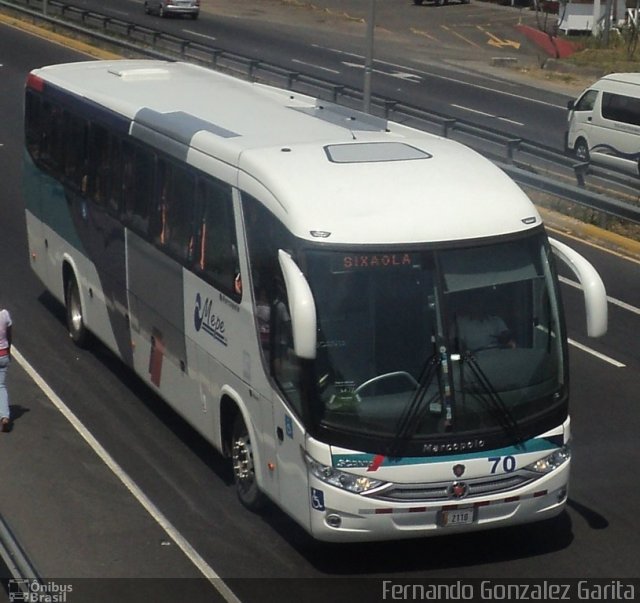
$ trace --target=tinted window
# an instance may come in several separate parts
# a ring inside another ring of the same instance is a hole
[[[602,116],[607,119],[635,125],[640,125],[640,99],[633,97],[609,93],[604,92],[602,102]]]
[[[589,111],[593,110],[595,103],[597,97],[598,91],[594,90],[589,90],[584,93],[576,103],[574,109],[577,111]]]
[[[150,206],[153,192],[154,177],[155,155],[150,151],[126,142],[122,146],[122,190],[123,218],[132,229],[146,235],[148,231]]]
[[[159,160],[158,165],[158,184],[153,219],[153,239],[156,244],[181,261],[185,261],[190,258],[193,247],[193,211],[195,183],[195,175],[187,169],[165,160]]]
[[[197,185],[197,199],[199,210],[197,225],[196,247],[194,251],[194,268],[204,278],[231,298],[240,301],[242,294],[242,284],[240,278],[236,233],[231,190],[230,186],[209,178],[200,178]]]

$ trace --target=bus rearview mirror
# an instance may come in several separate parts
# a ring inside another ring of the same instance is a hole
[[[295,262],[287,252],[279,250],[277,255],[284,278],[289,304],[289,309],[291,316],[291,323],[295,354],[299,357],[305,359],[314,359],[316,355],[316,339],[317,321],[315,304],[311,290],[305,277]]]
[[[585,299],[587,326],[587,334],[591,337],[599,337],[604,335],[607,331],[608,315],[606,290],[601,278],[596,270],[585,258],[570,247],[556,239],[550,238],[549,241],[555,254],[563,263],[569,267],[580,283]]]

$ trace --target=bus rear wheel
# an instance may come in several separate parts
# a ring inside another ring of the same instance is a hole
[[[248,431],[242,415],[239,411],[234,422],[231,451],[235,488],[240,502],[248,509],[256,511],[262,508],[265,502],[264,495],[260,490],[256,480],[252,445]]]
[[[68,332],[70,337],[75,344],[80,347],[85,347],[88,341],[88,331],[85,325],[79,290],[75,277],[71,277],[67,284],[65,299],[66,305],[66,320]]]

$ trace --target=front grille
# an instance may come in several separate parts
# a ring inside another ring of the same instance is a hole
[[[523,472],[521,473],[514,473],[502,476],[493,476],[486,478],[480,478],[468,480],[453,480],[445,482],[412,484],[392,484],[380,490],[372,492],[368,497],[380,500],[396,502],[417,502],[444,501],[453,499],[448,493],[448,488],[456,481],[464,481],[468,488],[468,492],[465,499],[502,493],[522,487],[536,480],[538,476]]]

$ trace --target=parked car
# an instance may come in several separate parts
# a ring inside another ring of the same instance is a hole
[[[144,5],[145,14],[156,14],[161,17],[165,17],[173,15],[187,15],[194,19],[198,19],[200,8],[200,0],[145,0]]]

